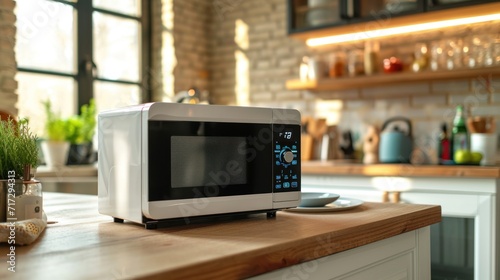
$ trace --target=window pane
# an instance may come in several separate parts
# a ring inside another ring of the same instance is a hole
[[[135,85],[131,85],[112,83],[108,82],[96,81],[95,84],[94,94],[96,103],[96,108],[98,112],[105,110],[139,104],[141,101],[140,94],[140,90],[139,86]]]
[[[95,8],[99,8],[116,12],[133,16],[139,16],[140,14],[140,0],[120,0],[118,6],[116,0],[93,0],[93,5]]]
[[[16,0],[17,31],[16,38],[16,57],[19,67],[33,68],[71,73],[75,73],[75,39],[73,31],[74,29],[74,14],[73,7],[56,2],[44,0]]]
[[[76,105],[75,83],[73,78],[61,77],[49,75],[44,75],[18,72],[16,76],[19,86],[18,90],[19,94],[18,102],[19,114],[20,117],[28,117],[30,122],[30,129],[40,138],[44,137],[44,125],[46,117],[42,102],[47,100],[51,101],[54,112],[58,113],[63,117],[68,117],[76,113]]]
[[[137,82],[139,78],[140,69],[139,64],[139,47],[140,43],[139,34],[139,30],[140,26],[138,21],[94,12],[93,18],[94,20],[94,56],[97,66],[99,77],[114,80],[125,80]]]

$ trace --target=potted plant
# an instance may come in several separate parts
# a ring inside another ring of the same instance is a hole
[[[70,143],[70,146],[67,164],[69,165],[78,164],[86,164],[91,163],[93,154],[93,145],[92,141],[95,133],[96,119],[96,112],[95,103],[92,98],[89,103],[81,106],[81,114],[70,117],[67,121],[67,139]]]
[[[32,180],[34,172],[38,164],[38,148],[36,143],[37,137],[30,132],[27,119],[23,119],[17,122],[12,119],[5,121],[0,121],[0,216],[0,221],[6,221],[7,213],[7,201],[13,200],[7,200],[9,194],[14,197],[17,207],[18,213],[9,211],[12,217],[20,217],[21,211],[24,216],[26,214],[31,217],[29,213],[25,213],[25,209],[21,209],[24,201],[22,196],[28,188],[38,188],[37,195],[41,196],[41,186],[38,181]],[[40,208],[41,206],[41,199],[36,199],[39,207],[37,214],[41,214]],[[14,192],[10,191],[10,187]]]
[[[42,103],[44,105],[47,118],[45,125],[45,139],[41,142],[41,146],[43,153],[46,165],[50,167],[57,167],[64,166],[67,161],[70,144],[67,140],[68,122],[52,111],[52,106],[50,101],[46,101]]]

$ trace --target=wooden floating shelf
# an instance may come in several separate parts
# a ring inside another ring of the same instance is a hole
[[[286,81],[286,87],[289,90],[299,90],[322,91],[356,89],[379,86],[385,86],[398,84],[413,83],[447,80],[470,78],[496,76],[500,76],[500,67],[496,66],[494,67],[474,68],[440,71],[409,72],[389,73],[380,73],[373,75],[367,76],[332,78],[327,78],[316,80],[311,80],[303,81],[298,79]]]

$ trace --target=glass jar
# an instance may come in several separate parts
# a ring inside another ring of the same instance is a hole
[[[25,181],[21,184],[17,184],[15,188],[15,205],[12,205],[13,210],[8,211],[8,217],[17,219],[17,221],[30,219],[37,218],[42,219],[43,207],[42,184],[38,181],[34,179],[29,181]]]
[[[348,55],[348,67],[347,65],[349,76],[353,77],[365,74],[364,73],[364,55],[363,51],[355,49],[356,50],[351,50]]]
[[[329,77],[340,77],[345,75],[346,62],[346,58],[344,53],[342,52],[338,52],[330,55],[329,64]]]
[[[427,44],[425,43],[417,43],[415,46],[414,56],[414,60],[412,64],[412,70],[415,72],[419,72],[424,70],[427,69],[429,62],[429,58]]]

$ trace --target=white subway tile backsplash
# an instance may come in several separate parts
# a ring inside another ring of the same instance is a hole
[[[475,93],[481,94],[487,92],[489,93],[494,92],[500,92],[500,78],[498,77],[483,76],[479,76],[477,77],[472,79],[471,82],[471,90]]]
[[[387,110],[392,108],[396,106],[397,107],[407,107],[410,105],[410,101],[409,97],[393,97],[395,98],[378,99],[374,100],[374,106],[377,110],[380,109]]]
[[[435,95],[431,96],[414,96],[411,101],[412,106],[423,106],[434,105],[432,106],[441,105],[446,105],[447,103],[447,96],[445,95]]]
[[[458,93],[465,93],[470,91],[470,85],[469,80],[465,79],[467,80],[463,80],[441,81],[437,81],[431,82],[431,89],[433,93],[449,93],[453,94]]]
[[[374,101],[372,100],[347,100],[344,102],[346,110],[353,110],[365,108],[372,110],[374,106]]]
[[[460,94],[450,95],[450,99],[449,100],[450,104],[456,105],[461,104],[467,107],[471,107],[480,105],[481,104],[486,104],[489,102],[489,98],[490,94],[488,93],[483,93],[475,92],[477,93]]]
[[[479,106],[476,106],[471,108],[471,114],[477,116],[493,116],[500,117],[500,108],[499,106],[491,105],[484,105]]]
[[[492,95],[492,103],[500,103],[500,87],[499,89],[495,91]],[[500,111],[500,108],[499,109]]]
[[[429,85],[423,82],[421,83],[416,83],[400,85],[375,87],[362,89],[362,97],[373,98],[382,98],[390,96],[416,95],[419,94],[428,94],[430,91]]]

